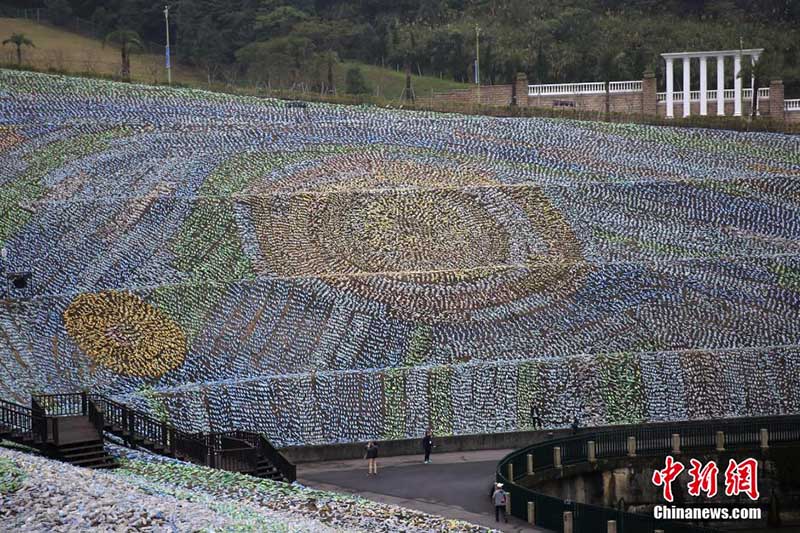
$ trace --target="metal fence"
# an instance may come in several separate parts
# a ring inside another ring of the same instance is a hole
[[[558,532],[563,532],[565,511],[572,512],[573,533],[606,533],[608,520],[616,520],[618,533],[646,533],[661,529],[665,533],[710,533],[718,530],[669,520],[657,520],[651,516],[564,500],[541,493],[516,482],[532,474],[554,469],[558,461],[562,467],[589,461],[590,446],[594,448],[596,459],[625,457],[633,443],[637,456],[665,456],[673,452],[673,435],[678,435],[677,439],[681,452],[715,451],[718,445],[721,431],[725,450],[759,449],[765,437],[769,444],[800,442],[800,415],[757,417],[729,420],[716,420],[631,426],[605,431],[583,433],[577,436],[550,440],[515,451],[504,458],[497,466],[496,480],[504,484],[510,495],[510,513],[517,518],[528,521],[529,502],[533,502],[534,524]]]

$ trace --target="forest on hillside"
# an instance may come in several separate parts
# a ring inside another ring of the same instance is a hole
[[[170,23],[173,51],[179,60],[201,67],[210,78],[241,76],[280,86],[301,84],[324,89],[334,65],[341,61],[355,61],[465,82],[474,82],[474,63],[478,38],[482,83],[507,83],[518,72],[526,72],[531,83],[640,79],[644,70],[653,70],[663,81],[661,52],[765,47],[761,76],[781,76],[787,84],[787,95],[800,89],[800,0],[312,0],[171,0]],[[164,42],[163,3],[146,0],[42,0],[39,4],[67,19],[76,16],[91,20],[100,30],[131,29],[147,41]]]

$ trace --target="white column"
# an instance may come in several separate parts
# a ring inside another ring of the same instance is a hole
[[[760,102],[759,99],[758,94],[755,93],[755,79],[754,75],[751,75],[751,91],[754,91],[752,95],[753,100],[751,100],[752,104],[755,105],[756,111],[756,115],[760,116],[760,111],[759,106]],[[751,66],[754,67],[759,57],[758,53],[751,56]],[[751,68],[751,73],[755,72]]]
[[[683,60],[683,117],[688,117],[690,113],[690,58],[689,57],[684,57]]]
[[[674,81],[673,62],[673,58],[666,58],[666,118],[673,118]]]
[[[737,53],[734,57],[734,116],[742,116],[742,81],[740,76],[741,72],[741,54]]]
[[[725,66],[725,59],[723,55],[717,55],[717,85],[716,89],[717,93],[717,116],[725,116],[725,111],[724,92],[725,76],[724,72]]]
[[[708,92],[707,83],[707,57],[703,55],[700,59],[700,115],[705,116],[707,115],[707,90]]]

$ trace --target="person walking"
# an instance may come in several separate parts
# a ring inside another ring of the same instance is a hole
[[[508,518],[506,514],[506,510],[507,492],[503,488],[503,483],[496,483],[492,497],[495,507],[495,512],[496,522],[500,522],[500,515],[502,514],[503,518],[506,523],[508,522]]]
[[[532,426],[534,430],[540,429],[541,425],[541,420],[539,416],[538,417],[538,412],[537,408],[535,404],[531,404],[530,413],[531,420]]]
[[[578,417],[579,416],[575,415],[572,424],[572,430],[573,434],[576,434],[578,430],[579,426],[579,422]]]
[[[377,464],[378,448],[374,441],[369,441],[366,447],[366,451],[365,456],[368,462],[368,475],[377,475]]]
[[[430,456],[433,446],[432,434],[432,430],[428,429],[425,435],[422,440],[422,445],[424,452],[424,464],[431,464]]]

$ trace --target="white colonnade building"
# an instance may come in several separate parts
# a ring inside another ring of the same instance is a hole
[[[683,102],[683,117],[688,117],[691,113],[691,101],[699,101],[699,107],[700,115],[708,115],[708,106],[709,100],[716,100],[716,114],[720,116],[725,115],[725,100],[732,98],[734,102],[734,116],[742,116],[742,102],[744,97],[752,97],[752,79],[750,89],[743,91],[742,86],[741,71],[743,58],[749,58],[751,64],[757,61],[764,48],[752,49],[716,51],[667,53],[661,54],[666,63],[666,118],[674,118],[674,103],[676,99]],[[728,56],[733,58],[733,64],[734,86],[732,95],[725,88],[725,60]],[[691,91],[691,63],[693,59],[699,59],[699,74],[700,84],[699,91],[695,92]],[[683,91],[676,93],[674,89],[674,64],[676,60],[682,61]],[[715,91],[708,91],[708,59],[715,59],[717,83]]]

